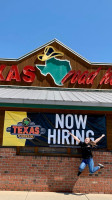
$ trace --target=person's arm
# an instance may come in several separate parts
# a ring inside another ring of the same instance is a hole
[[[102,136],[96,139],[94,142],[97,143],[104,137],[106,136],[103,134],[102,135]]]
[[[80,140],[75,136],[71,133],[69,132],[70,135],[79,143],[80,143]]]

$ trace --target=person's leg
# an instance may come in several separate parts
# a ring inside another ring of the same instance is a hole
[[[87,165],[85,160],[82,160],[81,165],[80,163],[79,170],[77,176],[79,176],[82,172],[86,166]]]
[[[88,164],[90,173],[94,173],[95,172],[99,169],[100,169],[100,166],[98,166],[94,167],[94,163],[93,158],[89,158],[88,160]]]

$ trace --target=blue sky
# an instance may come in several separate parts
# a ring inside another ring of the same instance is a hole
[[[93,62],[108,62],[112,63],[112,0],[59,0],[55,1],[51,0],[45,1],[47,0],[0,0],[0,58],[17,58],[29,52],[55,38],[56,38],[90,61]]]

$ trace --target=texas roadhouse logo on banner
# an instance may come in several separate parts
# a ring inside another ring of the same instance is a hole
[[[24,118],[22,122],[18,122],[17,125],[11,125],[11,127],[9,127],[5,130],[8,132],[10,132],[11,135],[15,135],[18,137],[16,138],[23,139],[33,139],[37,136],[42,136],[40,135],[45,133],[45,129],[43,128],[39,125],[35,125],[35,123],[34,122],[30,122],[32,121],[28,118]]]

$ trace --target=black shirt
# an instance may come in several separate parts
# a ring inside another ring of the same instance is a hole
[[[83,159],[87,159],[93,157],[92,155],[91,148],[92,150],[92,145],[88,144],[84,143],[86,142],[81,142],[81,140],[79,144],[81,147],[82,153],[82,157]]]

